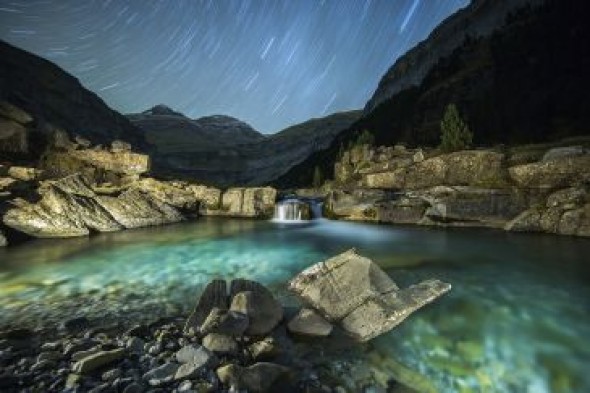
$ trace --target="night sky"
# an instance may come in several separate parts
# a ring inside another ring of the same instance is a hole
[[[263,133],[273,133],[289,125],[343,110],[362,108],[375,89],[381,77],[397,58],[426,37],[439,22],[459,8],[467,5],[469,0],[260,0],[246,1],[210,0],[129,1],[51,0],[0,0],[0,39],[51,60],[81,80],[86,87],[100,95],[107,104],[123,113],[140,112],[156,104],[163,103],[192,117],[215,114],[226,114],[242,119]]]

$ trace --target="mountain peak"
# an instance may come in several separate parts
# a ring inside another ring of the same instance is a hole
[[[163,104],[159,104],[143,112],[142,113],[142,114],[149,115],[158,115],[177,116],[186,117],[182,113],[174,111],[169,107]]]

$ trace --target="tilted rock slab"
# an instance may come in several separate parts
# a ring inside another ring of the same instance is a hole
[[[38,191],[41,196],[41,200],[35,204],[22,200],[11,209],[6,212],[3,218],[4,224],[16,230],[35,237],[68,237],[88,235],[91,231],[106,232],[138,227],[171,223],[184,220],[184,216],[172,206],[150,197],[150,195],[135,189],[128,190],[115,197],[97,195],[81,175],[72,175],[55,181],[43,183]]]
[[[359,255],[352,249],[327,260],[316,264],[303,271],[289,282],[289,288],[307,304],[315,309],[328,320],[334,323],[339,323],[344,330],[359,341],[366,341],[390,330],[399,324],[415,311],[439,297],[451,289],[451,285],[435,279],[428,280],[401,290],[381,268],[368,258]]]

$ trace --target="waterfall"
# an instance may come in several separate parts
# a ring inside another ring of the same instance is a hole
[[[313,218],[321,218],[321,204],[316,201],[294,198],[290,198],[280,201],[278,201],[275,206],[275,211],[273,221],[278,222],[288,223],[307,222]]]

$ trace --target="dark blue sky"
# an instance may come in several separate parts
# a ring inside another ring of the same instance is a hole
[[[469,0],[237,0],[101,1],[79,0],[0,0],[0,37],[4,40],[51,60],[80,79],[85,86],[98,94],[112,107],[124,113],[142,111],[156,104],[163,103],[192,117],[214,114],[225,114],[241,118],[263,133],[273,133],[289,125],[338,111],[363,107],[385,72],[400,55],[425,38],[438,23],[459,8],[468,4]]]

